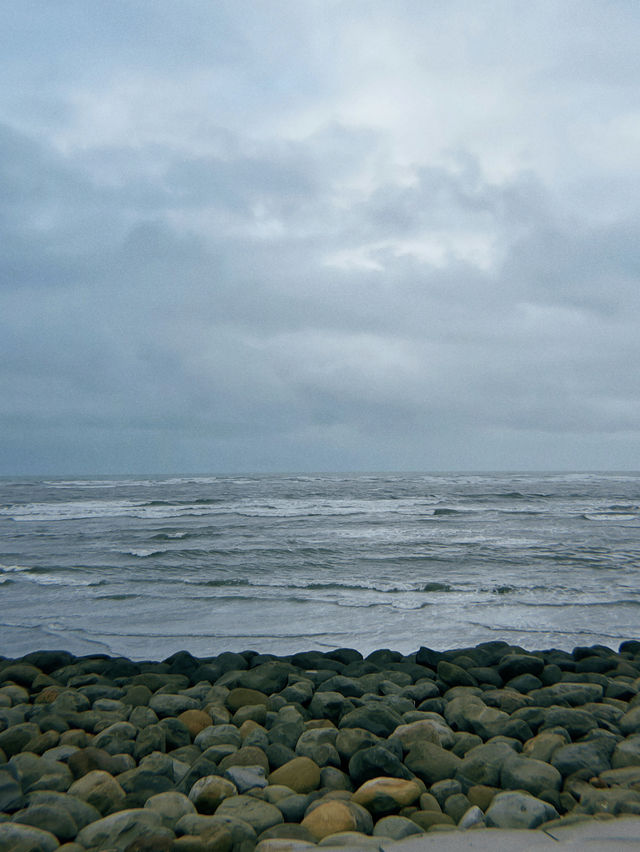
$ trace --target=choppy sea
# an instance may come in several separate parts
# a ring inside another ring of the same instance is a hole
[[[600,643],[616,648],[621,640],[640,637],[640,474],[497,474],[290,475],[53,479],[0,478],[0,655],[14,657],[39,648],[63,648],[78,654],[101,652],[141,659],[161,659],[182,648],[201,656],[248,648],[279,654],[314,648],[354,647],[365,653],[383,646],[409,653],[424,645],[443,650],[499,638],[526,648],[565,648]]]

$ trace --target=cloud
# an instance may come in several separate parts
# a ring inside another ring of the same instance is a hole
[[[107,11],[59,3],[28,41],[25,11],[12,7],[12,46],[2,60],[12,87],[0,95],[0,416],[7,439],[0,455],[0,471],[62,471],[366,468],[637,466],[639,315],[637,247],[639,217],[638,112],[634,16],[606,17],[598,4],[543,4],[517,17],[511,4],[492,3],[492,17],[460,2],[443,9],[422,4],[280,3],[275,16],[255,7],[191,2],[180,19],[169,4],[114,4]]]

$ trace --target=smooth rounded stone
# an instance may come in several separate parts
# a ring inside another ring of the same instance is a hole
[[[376,823],[373,830],[373,836],[378,837],[387,837],[393,840],[400,840],[406,837],[424,834],[423,829],[416,823],[408,818],[397,815],[391,815],[380,818]]]
[[[365,689],[356,679],[337,674],[323,682],[323,691],[337,692],[346,697],[351,698],[360,698],[365,693]]]
[[[355,831],[358,827],[358,821],[353,811],[347,803],[337,800],[321,802],[321,804],[305,816],[301,823],[311,834],[318,841],[329,835],[345,831]]]
[[[227,695],[225,699],[225,705],[232,713],[236,713],[240,709],[247,706],[262,706],[267,707],[269,702],[269,697],[263,692],[258,690],[242,687],[234,687]]]
[[[80,748],[86,747],[89,743],[89,735],[84,731],[80,729],[71,729],[60,734],[60,745],[71,745]]]
[[[210,715],[204,711],[199,709],[188,709],[179,714],[177,718],[183,723],[193,738],[194,738],[204,729],[212,725],[212,719]]]
[[[443,811],[436,796],[429,792],[423,792],[420,796],[415,810],[428,810]],[[457,782],[453,782],[456,784],[456,792],[460,792],[461,788]],[[446,800],[446,795],[442,797],[443,801]],[[437,782],[441,785],[446,782]]]
[[[41,730],[37,724],[33,722],[22,722],[13,725],[0,733],[0,748],[8,758],[21,752],[28,742],[40,734]]]
[[[412,773],[419,774],[409,763],[403,764],[400,759],[384,746],[376,745],[368,748],[361,749],[355,753],[349,762],[348,767],[349,775],[354,784],[358,786],[371,779],[381,776],[388,776],[403,779],[412,779]],[[440,749],[439,745],[432,748]]]
[[[320,784],[321,776],[320,768],[314,761],[307,757],[302,756],[294,758],[272,772],[268,778],[270,784],[283,785],[298,793],[308,793],[318,788]]]
[[[14,814],[12,818],[14,822],[35,827],[51,832],[61,842],[71,841],[76,837],[79,827],[68,811],[57,809],[54,805],[46,804],[32,805]]]
[[[215,745],[232,745],[236,748],[240,748],[242,744],[242,738],[239,731],[234,725],[228,724],[207,727],[197,734],[194,740],[195,744],[200,747],[203,751]]]
[[[458,822],[458,827],[463,830],[482,827],[486,825],[485,815],[481,808],[476,805],[472,805],[463,815]]]
[[[429,678],[422,677],[414,683],[402,687],[401,695],[413,701],[418,704],[428,699],[440,697],[440,692],[437,686],[433,680]]]
[[[120,699],[123,704],[133,707],[147,706],[152,695],[152,691],[148,687],[143,684],[132,684],[125,687],[124,692]]]
[[[123,807],[128,808],[143,807],[146,800],[157,793],[166,792],[174,788],[173,778],[166,775],[146,770],[142,766],[120,774],[116,779],[127,795]]]
[[[283,689],[280,694],[285,700],[298,703],[304,706],[308,704],[313,696],[314,688],[312,681],[305,679],[300,679],[293,683],[289,682],[288,686]]]
[[[298,823],[281,823],[270,827],[259,834],[258,839],[258,843],[267,839],[289,839],[303,841],[315,844],[315,839],[307,829]]]
[[[71,795],[53,791],[40,791],[29,794],[28,807],[46,805],[60,812],[66,812],[71,816],[78,830],[100,818],[101,814],[95,807]]]
[[[165,752],[166,748],[166,730],[158,724],[152,724],[140,730],[133,745],[133,756],[136,761],[139,761],[147,755],[157,751]]]
[[[496,788],[485,785],[472,785],[467,792],[467,796],[472,805],[478,806],[483,812],[486,812],[496,794],[500,791]]]
[[[17,768],[8,764],[0,765],[0,812],[12,812],[18,810],[24,806],[24,798]]]
[[[265,771],[263,766],[232,766],[226,770],[225,775],[236,787],[239,793],[244,793],[255,788],[263,788],[267,786],[267,780],[265,776]]]
[[[555,751],[562,746],[567,744],[567,740],[561,734],[545,731],[537,735],[523,744],[523,754],[527,757],[549,763]]]
[[[554,807],[547,802],[534,797],[529,794],[514,791],[498,793],[494,798],[486,814],[486,824],[490,827],[513,829],[533,829],[545,822],[558,817],[558,813]]]
[[[536,689],[540,688],[544,685],[541,679],[531,674],[524,673],[510,680],[505,684],[505,688],[513,690],[520,693],[526,694]]]
[[[507,790],[523,790],[537,797],[541,797],[544,792],[551,790],[560,790],[562,785],[562,776],[556,768],[542,761],[514,754],[503,763],[500,778],[500,786]]]
[[[611,764],[604,750],[595,742],[582,742],[562,746],[554,752],[550,764],[559,771],[562,776],[566,777],[582,770],[588,771],[591,775],[596,776],[611,768]]]
[[[93,806],[103,815],[115,809],[124,801],[126,793],[112,775],[102,770],[93,770],[74,782],[68,789],[69,795],[75,796]]]
[[[464,731],[454,732],[454,740],[452,745],[447,747],[456,755],[461,758],[465,756],[472,748],[483,744],[483,740],[478,734],[474,734]]]
[[[454,823],[458,824],[467,811],[473,806],[466,795],[462,793],[454,793],[446,799],[442,810],[453,819]]]
[[[284,820],[289,823],[294,822],[301,822],[310,803],[310,796],[307,794],[297,794],[297,793],[279,799],[272,803],[276,805],[283,815]]]
[[[480,784],[490,786],[499,786],[501,771],[505,761],[514,754],[513,749],[505,743],[499,742],[484,744],[471,749],[459,763],[454,774],[457,779],[465,786]]]
[[[467,672],[464,668],[456,664],[442,659],[437,666],[437,673],[438,679],[444,683],[447,687],[460,686],[476,686],[477,682],[474,677]]]
[[[186,727],[179,719],[171,717],[167,717],[160,720],[157,724],[165,730],[167,752],[190,744],[191,744],[191,735]]]
[[[21,686],[28,688],[31,686],[36,677],[42,674],[41,670],[35,665],[17,663],[0,670],[0,683],[12,682]]]
[[[581,709],[560,707],[551,707],[546,711],[544,721],[540,728],[541,731],[549,728],[560,727],[566,729],[573,740],[578,739],[584,736],[594,729],[598,727],[598,722],[591,714]]]
[[[531,692],[528,697],[532,699],[535,706],[548,707],[556,705],[579,707],[591,702],[598,702],[603,698],[604,690],[601,685],[593,683],[561,682]]]
[[[619,719],[618,726],[621,733],[626,736],[640,732],[640,705],[634,706]]]
[[[621,814],[640,814],[640,791],[622,788],[602,789],[586,786],[580,796],[580,808],[589,814],[604,813],[616,815]]]
[[[207,815],[213,814],[224,800],[229,797],[238,796],[237,786],[230,780],[217,775],[207,775],[196,781],[189,791],[188,798],[193,804],[199,813]]]
[[[60,735],[56,730],[47,730],[33,738],[27,742],[23,750],[29,752],[42,756],[46,752],[52,749],[58,744]]]
[[[349,728],[364,728],[377,736],[386,738],[390,736],[397,727],[403,723],[400,714],[380,704],[359,707],[345,714],[340,720],[339,725],[340,729]]]
[[[166,840],[171,841],[175,837],[174,832],[162,825],[160,814],[153,810],[141,808],[120,811],[105,817],[85,827],[78,833],[77,842],[86,848],[95,847],[102,849],[127,849],[135,843],[143,839],[152,837],[159,842]]]
[[[618,724],[624,713],[626,708],[625,704],[625,709],[615,706],[609,703],[590,703],[581,708],[590,714],[598,721],[614,727],[619,730]]]
[[[469,675],[471,675],[479,685],[486,685],[498,688],[501,688],[503,684],[503,680],[495,669],[489,667],[475,666],[471,666],[468,670]]]
[[[352,796],[352,801],[363,806],[375,817],[388,815],[414,803],[421,795],[422,789],[418,783],[412,780],[401,779],[394,777],[376,777],[363,783]]]
[[[280,743],[270,743],[264,750],[265,753],[272,771],[284,765],[296,757],[295,752],[287,747]]]
[[[217,808],[216,815],[221,816],[228,816],[243,820],[253,827],[258,835],[265,830],[284,821],[282,813],[276,806],[262,800],[246,795],[240,795],[224,799]]]
[[[405,753],[409,751],[417,742],[429,742],[438,745],[443,745],[436,723],[430,720],[424,719],[407,724],[399,725],[393,732],[391,737],[400,742]]]
[[[145,803],[144,807],[157,812],[160,816],[162,823],[167,827],[172,829],[181,817],[188,814],[196,814],[196,808],[192,801],[183,794],[175,791],[167,791],[151,796]]]
[[[137,728],[132,724],[128,722],[122,721],[109,726],[96,735],[92,743],[94,747],[103,749],[112,755],[126,753],[133,754],[135,746],[134,741],[138,733]]]
[[[59,848],[59,842],[55,835],[49,831],[34,827],[11,822],[0,823],[0,849],[7,852],[44,852],[52,852]]]
[[[348,775],[336,767],[332,766],[323,766],[321,769],[321,775],[320,788],[328,790],[340,790],[353,791],[353,785]]]
[[[433,810],[419,810],[410,814],[409,819],[416,823],[423,831],[429,831],[433,826],[442,825],[454,826],[455,822],[449,815]]]
[[[325,837],[316,844],[320,848],[327,848],[332,849],[339,848],[343,848],[351,852],[368,852],[372,850],[379,852],[380,848],[380,840],[356,830],[339,832]]]
[[[278,693],[286,687],[290,673],[297,671],[292,665],[278,660],[271,660],[239,674],[235,685],[258,691],[268,696],[274,693]]]
[[[451,752],[446,750],[435,744],[427,742],[415,744],[406,757],[404,763],[406,768],[428,785],[432,785],[441,780],[453,777],[462,765],[462,760]]]
[[[521,675],[527,674],[538,676],[542,673],[545,665],[545,660],[541,657],[532,654],[514,653],[503,656],[497,667],[498,673],[503,680],[507,682]]]
[[[295,750],[297,754],[312,757],[307,752],[319,746],[328,744],[334,747],[339,733],[338,728],[332,727],[319,727],[307,729],[302,732],[297,741]]]
[[[614,786],[618,785],[627,787],[632,786],[637,786],[640,790],[640,767],[631,766],[620,768],[607,770],[601,773],[599,777],[602,782],[608,786]]]
[[[343,761],[348,762],[355,753],[360,749],[383,743],[379,737],[369,731],[362,728],[344,728],[339,731],[334,743],[340,756]]]
[[[473,712],[477,713],[487,706],[482,698],[474,692],[464,692],[449,696],[445,707],[444,716],[447,724],[454,730],[459,731],[475,732],[469,716]]]
[[[198,702],[194,699],[187,696],[169,693],[155,693],[149,700],[149,706],[158,716],[161,719],[169,717],[176,717],[181,713],[190,709],[199,709]]]
[[[266,774],[269,770],[269,764],[268,759],[264,751],[259,748],[252,746],[244,746],[221,760],[218,765],[220,771],[223,773],[232,766],[262,766]]]
[[[283,721],[275,723],[269,730],[269,739],[271,743],[279,743],[293,750],[295,750],[299,738],[304,731],[304,724],[301,719],[293,721]]]
[[[629,766],[640,766],[640,734],[632,735],[617,743],[611,758],[611,765],[613,769],[621,768]]]
[[[354,709],[354,704],[347,698],[340,693],[335,691],[325,691],[324,689],[316,692],[311,700],[309,704],[309,710],[313,718],[324,719],[328,719],[335,724],[346,714]]]
[[[73,781],[73,776],[67,765],[61,762],[41,757],[27,752],[23,752],[12,757],[8,763],[16,769],[24,794],[38,790],[51,790],[61,792],[67,792]]]

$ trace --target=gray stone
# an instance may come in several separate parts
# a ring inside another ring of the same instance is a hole
[[[403,723],[402,717],[396,712],[382,705],[376,704],[371,704],[354,709],[343,716],[339,723],[339,728],[363,728],[380,737],[389,737],[397,727]]]
[[[479,785],[498,786],[503,765],[514,753],[510,745],[500,742],[482,744],[471,749],[460,762],[454,776],[465,786]]]
[[[267,786],[266,774],[263,766],[231,766],[226,770],[225,775],[236,787],[239,793],[244,793],[253,788],[263,788]]]
[[[415,745],[405,758],[405,766],[426,784],[430,785],[447,778],[452,778],[461,766],[462,760],[454,754],[433,743],[423,742]]]
[[[24,803],[24,799],[17,769],[13,766],[5,764],[0,766],[0,812],[11,812],[20,809]]]
[[[168,717],[176,717],[185,710],[192,709],[199,709],[199,702],[189,696],[166,693],[162,694],[156,693],[149,698],[149,706],[158,716],[161,719]]]
[[[274,825],[284,822],[281,810],[268,802],[245,795],[241,795],[225,799],[219,806],[216,812],[216,816],[227,816],[242,820],[248,823],[258,834]]]
[[[172,840],[175,835],[171,830],[163,826],[160,814],[153,809],[137,809],[123,810],[105,817],[87,826],[80,831],[76,841],[87,848],[94,847],[101,849],[109,849],[124,850],[136,841],[151,837]]]
[[[536,797],[540,797],[545,792],[551,790],[560,790],[562,783],[562,776],[556,768],[542,761],[514,754],[507,758],[502,767],[500,778],[500,786],[507,790],[523,790]]]
[[[611,768],[610,762],[602,748],[599,747],[597,742],[582,742],[567,745],[559,748],[553,753],[551,764],[565,777],[582,770],[586,770],[592,775],[596,776]]]
[[[598,727],[598,722],[591,714],[581,709],[574,708],[550,707],[546,712],[544,722],[540,730],[556,727],[561,727],[567,730],[573,740],[579,739],[587,734],[592,730]]]
[[[640,735],[632,735],[617,743],[611,759],[611,765],[613,769],[629,766],[640,766]]]
[[[59,843],[55,835],[48,831],[26,825],[9,822],[0,823],[0,852],[53,852],[59,847]]]
[[[460,666],[442,659],[437,666],[437,674],[439,679],[449,687],[456,686],[473,686],[477,685],[477,681],[465,669]]]
[[[35,755],[27,752],[23,752],[12,757],[9,763],[16,768],[24,794],[37,790],[51,790],[63,792],[69,789],[73,780],[72,773],[66,764]]]
[[[197,734],[193,742],[204,751],[209,748],[215,745],[231,745],[236,748],[240,748],[242,744],[242,738],[238,729],[234,725],[228,724],[207,727]]]
[[[547,821],[558,817],[558,813],[552,805],[528,794],[514,791],[498,793],[494,798],[486,814],[486,824],[491,827],[518,829],[533,829]]]
[[[621,732],[625,737],[640,732],[640,705],[637,706],[633,707],[620,718],[618,725]]]
[[[385,776],[408,779],[412,777],[412,772],[419,774],[406,760],[405,764],[386,748],[380,745],[376,745],[368,748],[361,749],[355,753],[349,762],[349,775],[354,784],[358,786],[370,779],[380,776]],[[443,752],[438,745],[433,747]]]
[[[377,821],[373,829],[373,836],[388,837],[394,840],[400,840],[406,837],[416,835],[421,835],[424,833],[423,829],[411,820],[407,818],[397,815],[390,815],[382,818]]]
[[[14,814],[13,821],[22,824],[31,826],[49,831],[57,837],[60,842],[72,841],[77,835],[79,827],[68,811],[59,809],[50,804],[34,804]]]
[[[64,793],[52,791],[39,791],[29,794],[29,806],[42,805],[47,805],[52,807],[59,811],[67,812],[73,819],[79,830],[85,826],[101,818],[101,814],[96,808],[74,796]]]
[[[466,811],[458,823],[458,827],[463,830],[485,826],[485,815],[481,809],[477,805],[473,805]]]
[[[163,824],[167,827],[172,829],[180,818],[188,814],[196,814],[197,812],[193,802],[188,799],[186,795],[173,791],[169,791],[154,795],[147,800],[144,807],[155,811],[159,813]]]
[[[521,675],[526,674],[537,676],[542,672],[545,664],[542,658],[532,654],[520,654],[517,653],[504,656],[500,661],[498,665],[498,672],[501,678],[506,682]]]
[[[354,709],[353,703],[339,692],[332,691],[318,690],[314,695],[309,704],[309,710],[313,718],[324,719],[328,719],[336,725],[343,715]]]

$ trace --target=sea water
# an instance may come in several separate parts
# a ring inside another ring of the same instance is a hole
[[[600,644],[616,647],[621,640],[640,637],[640,474],[423,474],[140,477],[65,479],[0,478],[0,655],[15,657],[39,648],[65,648],[79,655],[97,652],[158,660],[182,648],[200,656],[250,649],[279,654],[314,648],[354,647],[365,653],[382,646],[409,653],[424,645],[443,650],[499,638],[528,649]]]

